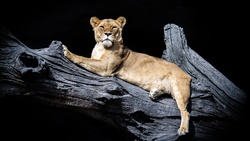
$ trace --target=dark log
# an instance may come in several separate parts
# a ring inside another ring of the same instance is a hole
[[[10,105],[17,102],[22,103],[29,102],[35,104],[47,105],[49,110],[52,106],[69,112],[76,115],[83,115],[89,117],[95,121],[106,124],[110,127],[123,133],[123,138],[127,136],[126,140],[164,140],[168,141],[181,140],[223,140],[227,137],[235,137],[239,131],[243,131],[240,127],[245,124],[245,111],[247,95],[205,60],[189,47],[182,28],[172,24],[167,24],[164,28],[164,39],[166,46],[162,58],[175,63],[192,76],[191,91],[191,98],[188,107],[191,116],[189,134],[179,137],[177,133],[180,122],[180,114],[175,101],[168,95],[160,96],[156,101],[152,101],[148,96],[148,92],[140,88],[115,77],[101,77],[74,64],[64,57],[62,50],[62,41],[54,41],[47,47],[39,49],[32,49],[28,47],[16,38],[5,28],[1,26],[0,41],[0,75],[1,109],[7,111]],[[11,110],[18,108],[14,106]],[[40,110],[36,106],[35,109]],[[77,123],[80,124],[81,120]]]

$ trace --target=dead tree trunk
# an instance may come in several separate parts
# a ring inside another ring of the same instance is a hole
[[[164,140],[168,141],[181,140],[222,140],[226,137],[233,137],[235,133],[244,122],[246,101],[246,93],[241,90],[231,82],[222,74],[189,47],[182,29],[174,24],[167,24],[164,28],[166,50],[164,50],[162,58],[177,64],[193,77],[191,87],[192,92],[190,102],[187,109],[191,112],[190,125],[190,134],[179,138],[177,132],[180,122],[180,114],[175,102],[170,96],[161,96],[157,101],[152,101],[148,96],[148,92],[140,88],[123,81],[115,77],[101,77],[90,72],[74,64],[65,58],[62,51],[62,42],[58,41],[52,41],[48,48],[35,49],[31,49],[25,45],[16,38],[5,28],[1,26],[0,45],[0,67],[1,71],[0,78],[0,93],[1,101],[18,97],[31,100],[62,109],[66,109],[76,114],[82,114],[90,117],[98,121],[109,124],[111,127],[131,136],[130,140]]]

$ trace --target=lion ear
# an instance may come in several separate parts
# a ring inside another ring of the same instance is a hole
[[[122,29],[126,23],[126,18],[122,16],[121,16],[119,17],[118,17],[116,21],[118,21],[120,24]]]
[[[97,17],[91,17],[90,22],[90,23],[94,29],[96,26],[99,26],[97,25],[101,22],[100,21]]]

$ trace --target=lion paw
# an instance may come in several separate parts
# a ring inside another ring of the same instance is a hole
[[[156,99],[156,95],[154,95],[154,94],[150,92],[149,95],[150,99],[155,100]]]
[[[66,46],[64,45],[62,45],[64,54],[64,56],[67,56],[68,52],[68,50]]]
[[[187,128],[183,127],[181,127],[178,129],[178,133],[180,136],[184,135],[189,132]]]
[[[163,94],[163,92],[159,90],[155,89],[153,91],[152,89],[149,93],[149,97],[153,100],[154,100],[159,96],[162,94]]]

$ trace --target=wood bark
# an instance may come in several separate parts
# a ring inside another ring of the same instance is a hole
[[[48,47],[37,49],[32,49],[28,47],[11,34],[6,28],[1,27],[0,40],[0,88],[1,110],[6,109],[15,102],[20,103],[30,101],[56,108],[69,111],[73,114],[78,114],[86,116],[97,121],[108,125],[112,128],[116,129],[128,136],[127,140],[162,140],[166,141],[185,140],[222,140],[226,137],[234,137],[244,124],[245,118],[245,111],[247,96],[245,92],[240,89],[229,80],[221,73],[189,47],[182,28],[174,24],[167,24],[164,28],[164,41],[167,47],[163,52],[162,58],[176,64],[182,68],[192,76],[191,91],[191,96],[188,108],[190,112],[190,133],[185,136],[179,137],[177,133],[180,123],[180,114],[175,101],[170,95],[163,95],[153,102],[148,96],[148,92],[140,88],[115,77],[101,77],[74,64],[64,57],[62,50],[62,42],[54,40]]]

